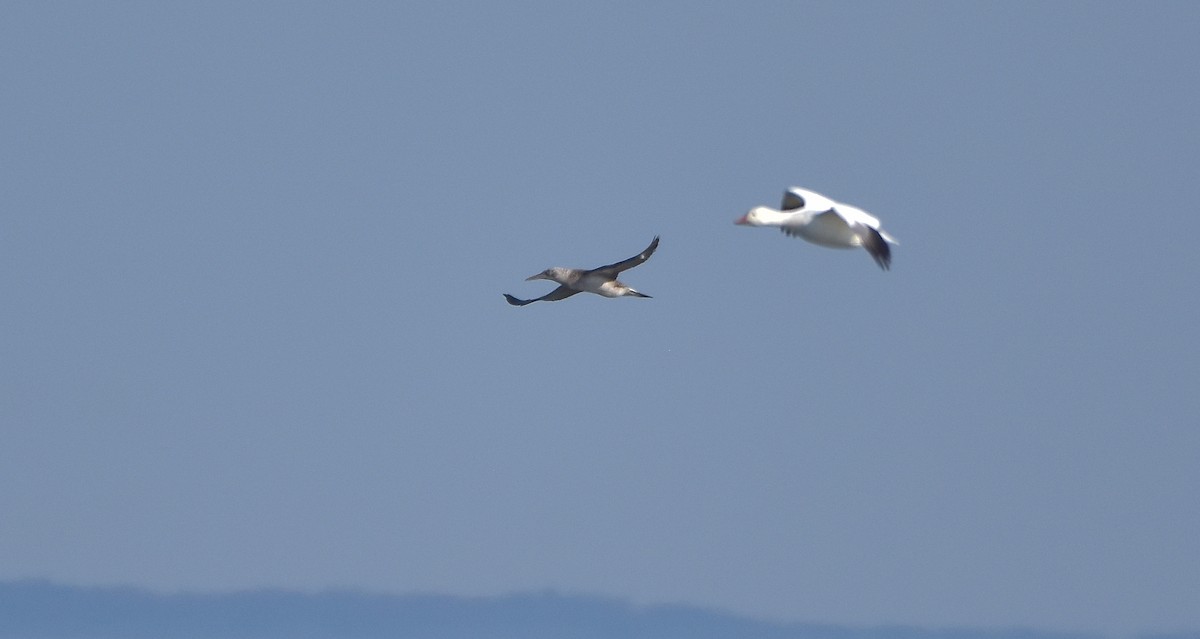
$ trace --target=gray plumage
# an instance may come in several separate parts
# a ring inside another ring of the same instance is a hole
[[[520,299],[508,294],[503,295],[510,305],[522,306],[539,301],[556,301],[565,299],[579,292],[589,292],[608,297],[630,296],[647,298],[652,297],[639,292],[616,279],[620,273],[644,263],[657,249],[660,237],[656,236],[647,248],[637,255],[621,261],[591,269],[579,269],[559,267],[552,267],[527,278],[526,281],[541,279],[553,281],[559,284],[558,288],[541,297],[526,300]]]

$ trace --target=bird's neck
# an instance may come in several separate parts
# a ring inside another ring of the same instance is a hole
[[[760,224],[777,226],[782,224],[794,216],[792,212],[786,212],[763,206],[754,208],[755,215]]]

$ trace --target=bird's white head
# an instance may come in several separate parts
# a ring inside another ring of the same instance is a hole
[[[733,222],[738,225],[761,226],[770,225],[779,214],[779,211],[763,206],[759,206],[751,209],[744,215]]]

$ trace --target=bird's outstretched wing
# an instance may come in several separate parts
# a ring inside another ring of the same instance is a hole
[[[815,211],[827,210],[835,207],[836,203],[832,200],[818,193],[797,187],[793,187],[785,191],[781,203],[781,211],[788,211],[807,209]]]
[[[579,292],[578,290],[570,288],[562,285],[542,297],[526,300],[519,299],[509,294],[504,294],[506,301],[510,304],[516,306],[522,306],[539,301],[558,301],[569,297]]]
[[[789,190],[784,192],[782,199],[780,211],[788,211],[803,208],[806,204],[805,200],[798,194]]]
[[[615,277],[623,271],[637,266],[648,260],[658,247],[660,238],[656,235],[649,246],[638,255],[615,263],[595,268],[589,271],[595,273],[602,273]]]

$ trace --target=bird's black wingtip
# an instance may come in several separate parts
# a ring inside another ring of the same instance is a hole
[[[877,230],[869,227],[868,231],[863,243],[864,247],[884,272],[890,270],[891,258],[891,251],[887,242]]]
[[[891,258],[890,252],[886,251],[879,253],[871,252],[872,256],[881,269],[881,270],[888,271],[890,270]]]
[[[517,306],[522,306],[531,302],[528,300],[522,300],[515,297],[509,294],[503,294],[504,298],[510,305]]]
[[[659,245],[660,241],[660,236],[655,235],[652,241],[648,247],[643,251],[642,256],[646,259],[656,251]]]

